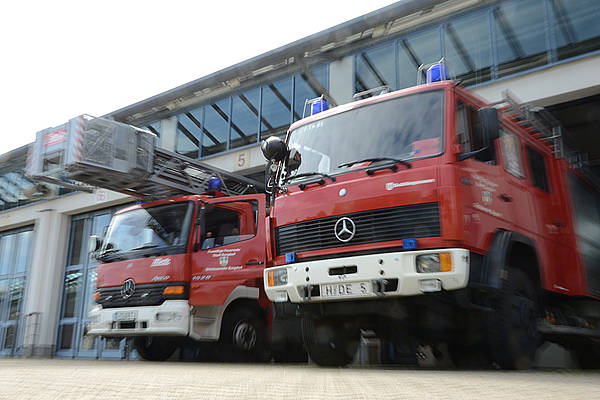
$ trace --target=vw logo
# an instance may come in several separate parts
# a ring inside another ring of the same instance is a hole
[[[126,280],[125,280],[121,287],[120,293],[121,293],[123,299],[127,299],[131,297],[134,294],[135,290],[135,284],[133,280],[134,279],[128,279]]]
[[[336,238],[342,242],[348,242],[354,237],[356,232],[356,228],[355,224],[349,217],[344,217],[339,219],[336,223],[334,227],[334,231]]]

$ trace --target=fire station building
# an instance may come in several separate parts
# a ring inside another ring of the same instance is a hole
[[[330,104],[337,105],[353,101],[354,93],[384,85],[394,90],[416,85],[418,66],[444,59],[451,76],[491,103],[500,100],[504,90],[509,90],[522,101],[547,108],[562,124],[564,141],[574,148],[586,150],[587,155],[580,160],[600,175],[600,141],[596,131],[600,123],[600,10],[596,0],[405,0],[302,39],[111,113],[107,117],[152,131],[158,136],[160,147],[257,180],[264,180],[265,162],[260,151],[260,142],[271,135],[283,136],[291,123],[303,117],[305,101],[322,95]],[[0,356],[127,358],[127,340],[94,338],[87,334],[88,312],[93,305],[97,261],[88,255],[87,244],[90,234],[102,235],[113,212],[136,199],[102,189],[88,193],[32,181],[24,175],[28,145],[0,156]]]

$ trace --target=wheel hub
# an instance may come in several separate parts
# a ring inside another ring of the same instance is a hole
[[[257,338],[257,333],[255,328],[251,324],[246,321],[240,321],[236,326],[233,333],[233,340],[236,346],[245,350],[250,350],[254,348],[256,344]]]

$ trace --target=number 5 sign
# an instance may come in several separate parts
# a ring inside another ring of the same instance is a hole
[[[248,168],[250,165],[250,152],[248,152],[244,151],[237,154],[234,164],[234,169],[232,170],[238,170]]]

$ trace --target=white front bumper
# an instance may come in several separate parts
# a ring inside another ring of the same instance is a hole
[[[190,307],[187,300],[168,300],[158,306],[149,306],[114,308],[103,309],[100,305],[90,311],[89,316],[91,321],[88,335],[117,336],[121,337],[128,336],[163,335],[188,335],[190,327]]]
[[[455,290],[467,287],[469,272],[469,250],[454,248],[452,249],[435,249],[376,254],[296,263],[265,269],[264,280],[266,294],[271,301],[278,302],[290,301],[296,303],[312,301],[326,301],[420,295],[426,292],[441,290]],[[447,272],[418,273],[416,269],[416,255],[429,254],[438,252],[451,253],[452,270]],[[269,287],[268,271],[282,268],[287,269],[288,282],[284,285]],[[350,267],[351,271],[355,265],[357,272],[344,274],[331,274],[330,269],[335,268]],[[319,289],[319,295],[307,295],[308,284]],[[389,289],[397,281],[397,286],[394,291]],[[382,290],[384,282],[387,290]]]

